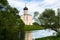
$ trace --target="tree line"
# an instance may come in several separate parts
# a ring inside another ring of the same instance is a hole
[[[24,23],[21,19],[19,15],[16,15],[20,12],[15,8],[11,7],[8,3],[7,0],[0,0],[0,40],[24,40],[24,33],[23,35],[24,31],[23,28],[25,24]],[[20,35],[19,34],[20,31]],[[20,38],[18,37],[20,36]]]
[[[46,9],[41,13],[40,13],[36,11],[34,13],[34,18],[35,22],[32,24],[36,25],[39,25],[45,28],[46,30],[47,28],[53,30],[57,32],[57,36],[59,36],[60,37],[59,33],[60,35],[60,9],[58,7],[57,12],[54,11],[56,10],[50,9]]]

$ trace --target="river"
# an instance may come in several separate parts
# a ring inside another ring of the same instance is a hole
[[[43,37],[56,35],[56,32],[52,30],[48,29],[44,29],[46,30],[38,30],[32,31],[32,35],[33,39],[38,38],[42,38]]]

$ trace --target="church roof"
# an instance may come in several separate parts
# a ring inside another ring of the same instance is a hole
[[[28,10],[27,6],[26,8],[25,6],[23,10]]]

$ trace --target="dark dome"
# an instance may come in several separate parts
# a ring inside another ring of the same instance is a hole
[[[26,8],[25,6],[23,10],[28,10],[27,6]]]

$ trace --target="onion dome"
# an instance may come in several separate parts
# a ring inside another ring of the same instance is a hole
[[[27,6],[26,8],[26,2],[25,4],[25,8],[24,6],[23,10],[28,10]]]
[[[28,10],[27,6],[26,8],[25,6],[23,10]]]

